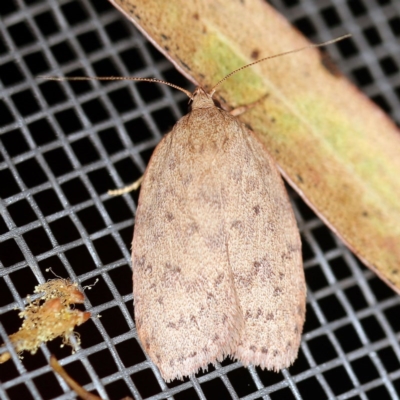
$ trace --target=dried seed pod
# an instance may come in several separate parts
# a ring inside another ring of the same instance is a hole
[[[42,297],[28,303],[24,310],[19,313],[19,317],[24,318],[22,325],[18,331],[10,336],[9,339],[14,346],[17,353],[28,351],[34,355],[42,343],[52,340],[61,335],[63,339],[63,344],[72,345],[70,341],[70,335],[74,333],[74,327],[87,321],[91,316],[90,312],[84,312],[70,308],[71,304],[84,303],[84,295],[77,289],[77,284],[65,279],[54,279],[35,287],[35,293],[43,293]],[[0,356],[0,364],[10,359],[10,353],[6,352]],[[76,337],[78,341],[80,337]]]

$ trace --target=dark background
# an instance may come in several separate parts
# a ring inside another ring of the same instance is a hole
[[[227,360],[190,380],[166,385],[140,348],[134,328],[131,286],[130,250],[137,193],[111,199],[105,191],[131,182],[141,175],[156,144],[186,110],[187,99],[183,94],[163,86],[122,82],[57,83],[36,79],[40,75],[89,75],[152,76],[190,87],[165,59],[105,0],[5,0],[0,5],[0,338],[15,332],[20,325],[17,310],[37,284],[54,277],[47,268],[84,286],[99,280],[96,286],[84,292],[87,298],[84,308],[101,317],[92,319],[77,329],[81,336],[82,348],[71,356],[71,348],[60,348],[61,340],[57,339],[41,348],[35,356],[24,354],[24,358],[0,365],[0,399],[70,399],[75,397],[50,368],[46,359],[53,352],[72,376],[87,388],[114,400],[129,395],[136,398],[213,399],[387,399],[400,397],[400,299],[357,260],[295,194],[291,194],[303,240],[306,277],[309,291],[306,323],[299,358],[292,367],[278,374],[244,367]],[[400,1],[393,0],[273,0],[273,4],[313,41],[322,42],[349,32],[353,34],[352,39],[326,49],[342,71],[396,121],[400,121],[400,45]]]

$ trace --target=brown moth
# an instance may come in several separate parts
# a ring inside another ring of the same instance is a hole
[[[199,86],[193,94],[171,83],[149,78],[100,77],[46,78],[56,80],[131,80],[163,83],[186,93],[191,101],[191,111],[179,121],[157,146],[142,179],[132,246],[133,288],[136,326],[141,343],[167,382],[189,376],[228,356],[241,361],[246,366],[251,364],[276,371],[291,365],[297,357],[305,315],[306,288],[302,263],[300,238],[293,212],[283,182],[272,157],[249,129],[234,116],[237,112],[228,113],[212,100],[216,87],[233,74],[262,61],[308,48],[324,46],[350,36],[346,35],[335,40],[290,51],[261,59],[232,72],[216,84],[210,92]],[[112,194],[124,193],[138,186],[137,182],[126,189],[108,192]]]
[[[250,130],[232,115],[218,106],[212,98],[216,87],[236,70],[222,80],[208,93],[200,86],[192,94],[187,93],[191,100],[191,111],[179,121],[158,145],[152,156],[143,178],[137,210],[132,248],[133,288],[136,327],[142,344],[166,381],[191,375],[228,356],[239,360],[246,366],[251,364],[276,371],[291,365],[297,357],[305,315],[306,290],[301,253],[301,242],[294,215],[281,177],[271,156]]]
[[[191,112],[180,120],[157,146],[144,175],[138,204],[132,248],[133,286],[136,325],[139,337],[146,351],[157,366],[166,381],[191,375],[228,355],[239,360],[246,366],[250,364],[277,371],[292,364],[297,356],[305,314],[306,289],[302,264],[300,239],[295,219],[283,182],[272,158],[250,130],[226,111],[216,106],[211,95],[199,86],[192,95]]]
[[[178,122],[156,147],[143,177],[137,210],[132,248],[133,288],[136,327],[142,344],[166,381],[191,375],[226,356],[239,360],[246,366],[251,364],[276,371],[291,365],[297,357],[305,315],[306,288],[301,253],[301,242],[294,215],[283,182],[272,157],[251,131],[230,113],[219,107],[212,98],[216,87],[236,72],[266,59],[262,59],[232,72],[216,84],[210,92],[198,86],[192,95],[181,88],[191,98],[191,111]],[[321,46],[344,38],[332,41],[307,47]]]

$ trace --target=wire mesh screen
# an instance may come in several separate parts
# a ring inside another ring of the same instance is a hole
[[[91,290],[85,290],[85,307],[94,317],[78,328],[82,347],[74,354],[57,339],[41,347],[35,356],[25,353],[22,359],[15,358],[0,366],[0,399],[72,399],[76,396],[50,369],[47,358],[53,352],[70,374],[90,391],[96,391],[102,398],[201,399],[395,399],[400,397],[400,298],[359,262],[295,194],[290,192],[303,241],[303,252],[308,292],[306,321],[299,357],[292,367],[279,373],[262,371],[258,368],[245,368],[229,359],[192,378],[167,384],[142,350],[134,329],[130,253],[137,193],[111,198],[106,190],[126,185],[140,177],[156,144],[186,110],[187,99],[182,93],[152,84],[81,82],[63,83],[38,80],[37,75],[153,76],[188,87],[187,83],[161,55],[105,0],[9,0],[0,2],[0,199],[0,336],[3,341],[21,325],[16,308],[21,309],[36,285],[54,277],[46,268],[83,286],[100,280]],[[396,0],[274,0],[273,5],[314,41],[324,41],[348,32],[353,33],[353,38],[327,49],[342,71],[395,120],[400,121],[400,75],[399,71],[400,3]]]

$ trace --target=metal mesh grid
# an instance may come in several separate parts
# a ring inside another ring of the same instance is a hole
[[[129,394],[135,398],[214,399],[325,399],[394,399],[400,397],[400,321],[400,299],[356,259],[295,194],[291,194],[303,240],[308,296],[307,316],[299,358],[292,367],[277,374],[253,368],[246,369],[229,359],[192,379],[166,385],[141,349],[134,330],[131,285],[130,246],[137,193],[111,199],[106,193],[107,189],[123,186],[139,177],[159,139],[186,110],[187,101],[183,94],[162,86],[133,84],[125,82],[99,83],[62,83],[41,81],[35,78],[43,74],[72,75],[123,75],[152,76],[183,85],[188,85],[163,57],[115,10],[104,0],[10,0],[0,3],[0,214],[0,336],[3,341],[20,326],[20,321],[14,308],[23,306],[26,297],[38,283],[54,277],[44,270],[51,266],[55,273],[84,285],[100,280],[92,290],[86,290],[85,308],[102,318],[94,318],[78,328],[83,346],[74,356],[56,340],[42,347],[34,357],[26,353],[21,361],[17,357],[0,367],[0,399],[70,399],[76,397],[51,370],[46,360],[53,352],[75,379],[104,398],[118,399]],[[276,0],[272,3],[313,41],[323,41],[350,31],[354,37],[328,50],[344,73],[396,120],[400,121],[400,83],[398,42],[400,35],[400,3],[396,0]]]

